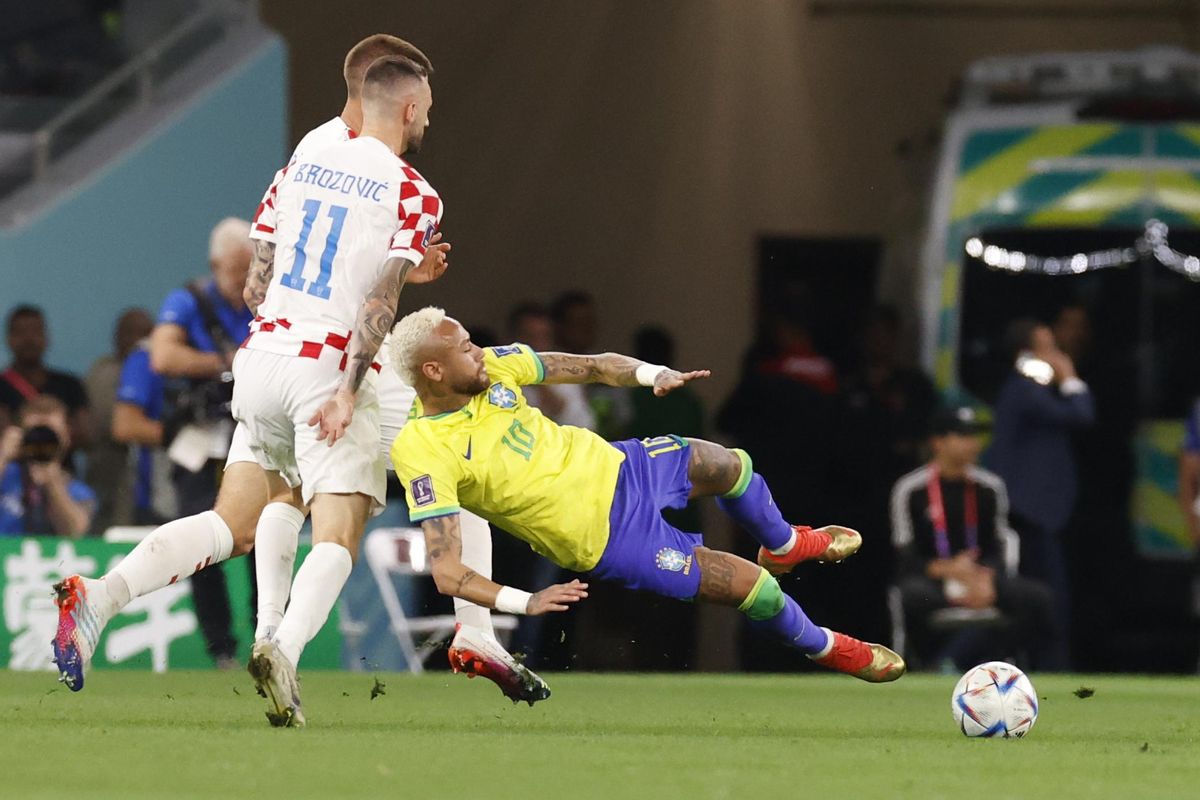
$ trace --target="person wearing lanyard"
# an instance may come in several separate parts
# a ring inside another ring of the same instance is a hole
[[[1052,628],[1052,593],[1043,583],[1005,573],[1000,536],[1008,527],[1008,504],[1006,487],[1000,477],[977,466],[984,429],[972,408],[962,407],[939,410],[931,422],[931,462],[902,477],[893,488],[891,502],[893,544],[898,552],[898,578],[907,626],[917,653],[928,652],[936,643],[926,621],[933,612],[952,606],[974,609],[996,608],[1012,621],[1013,644],[1030,650],[1040,668],[1061,668],[1058,638]],[[978,652],[979,638],[970,630],[941,644],[933,663],[965,668],[975,661],[1007,655],[1001,651]]]

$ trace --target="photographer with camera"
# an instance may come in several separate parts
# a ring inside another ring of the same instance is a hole
[[[51,395],[38,395],[24,404],[18,414],[19,424],[4,429],[0,436],[0,535],[41,534],[79,538],[88,531],[96,506],[96,496],[87,485],[69,475],[62,466],[63,455],[71,445],[66,404]]]
[[[191,516],[213,508],[234,428],[229,406],[232,396],[231,364],[240,344],[248,334],[252,315],[241,298],[252,254],[249,222],[229,217],[219,222],[210,233],[209,256],[212,277],[194,281],[172,292],[165,300],[149,342],[149,363],[154,372],[166,378],[160,444],[168,450],[179,515]],[[224,571],[217,565],[196,572],[192,578],[193,599],[209,653],[220,667],[235,667],[235,641]],[[251,610],[255,606],[252,581]]]

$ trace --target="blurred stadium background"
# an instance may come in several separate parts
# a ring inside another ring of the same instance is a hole
[[[750,449],[791,519],[861,526],[868,545],[841,567],[800,570],[786,585],[818,621],[882,642],[895,636],[887,599],[895,568],[888,500],[893,482],[923,460],[926,379],[942,402],[974,404],[986,415],[1010,366],[1001,341],[1007,323],[1024,316],[1056,323],[1064,307],[1083,309],[1087,339],[1072,356],[1097,397],[1097,424],[1074,439],[1079,494],[1062,535],[1071,579],[1072,667],[1089,671],[1195,672],[1197,663],[1195,551],[1179,495],[1176,465],[1200,381],[1200,261],[1200,131],[1200,3],[1171,0],[708,0],[490,3],[456,0],[329,4],[286,0],[60,0],[50,4],[0,2],[0,311],[31,303],[43,309],[51,343],[45,363],[80,376],[107,353],[117,314],[141,306],[154,316],[168,293],[207,271],[208,234],[222,217],[247,217],[301,135],[341,110],[341,58],[364,35],[383,30],[416,42],[435,62],[433,126],[416,164],[441,190],[453,269],[437,286],[404,294],[402,310],[433,301],[499,341],[510,335],[510,309],[582,292],[594,299],[590,347],[630,352],[645,325],[670,332],[678,365],[714,370],[697,391],[701,413],[653,418]],[[516,633],[514,643],[545,670],[806,670],[805,659],[743,638],[738,615],[601,589],[577,612]],[[49,670],[50,582],[67,571],[101,571],[139,535],[119,498],[100,498],[112,514],[76,539],[27,530],[0,537],[3,595],[0,667]],[[307,668],[416,669],[388,611],[393,596],[410,617],[449,613],[427,582],[361,559],[336,615],[309,651]],[[212,666],[185,583],[170,594],[130,608],[107,636],[98,667],[163,670]],[[248,574],[240,561],[226,566],[237,653],[243,661],[250,633]],[[752,553],[751,540],[705,506],[692,519],[716,545]],[[641,435],[643,401],[628,397],[629,413],[592,408],[613,435]],[[497,575],[540,575],[530,555],[498,535]],[[800,341],[799,357],[833,368],[831,382],[768,367]],[[102,397],[92,397],[93,448],[114,447]],[[420,649],[430,668],[444,669],[445,658]],[[86,476],[90,453],[82,447],[74,467]]]

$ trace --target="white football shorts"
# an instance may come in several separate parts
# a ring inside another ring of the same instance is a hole
[[[246,442],[256,462],[266,470],[280,473],[291,487],[301,486],[303,501],[308,505],[316,493],[361,493],[373,498],[373,514],[381,511],[387,499],[384,461],[379,458],[379,406],[373,381],[362,382],[352,420],[344,436],[332,446],[317,440],[318,427],[308,425],[308,420],[334,393],[344,375],[339,368],[343,352],[327,346],[318,358],[305,358],[245,349],[239,351],[232,366],[235,379],[232,409],[234,418],[245,428]]]

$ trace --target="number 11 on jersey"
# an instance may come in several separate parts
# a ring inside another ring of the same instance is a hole
[[[320,260],[320,271],[315,281],[308,285],[302,275],[307,263],[306,249],[311,232],[322,205],[318,199],[309,199],[303,205],[304,215],[299,236],[294,248],[295,254],[292,269],[281,277],[281,285],[297,291],[307,291],[311,295],[323,299],[329,299],[331,290],[329,286],[333,264],[348,209],[342,206],[329,205],[328,215],[332,222]]]

